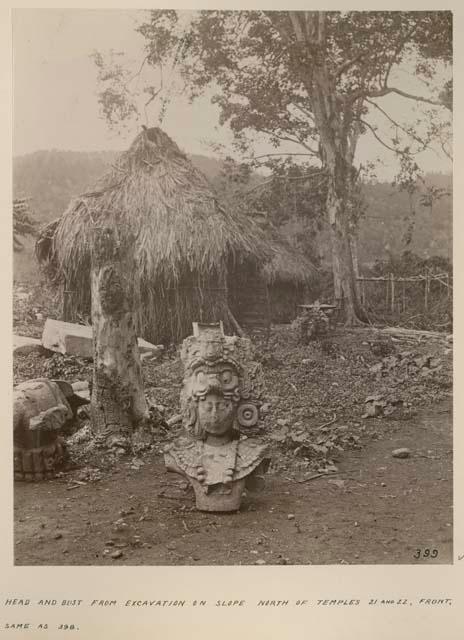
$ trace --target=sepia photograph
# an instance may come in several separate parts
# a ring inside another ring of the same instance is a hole
[[[453,559],[453,20],[452,11],[51,9],[12,10],[13,92],[13,284],[13,434],[9,456],[14,482],[14,566],[452,565]]]

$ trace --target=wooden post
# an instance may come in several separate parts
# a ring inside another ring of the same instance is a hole
[[[63,286],[62,310],[62,320],[66,322],[72,322],[71,306],[72,298],[71,299],[72,292],[67,289],[67,283],[65,279]]]
[[[424,303],[424,307],[427,312],[428,308],[428,273],[426,273],[425,278],[425,284]]]
[[[386,308],[388,308],[389,294],[389,280],[390,279],[386,278],[386,295],[385,304]]]
[[[405,283],[403,280],[402,287],[402,307],[403,313],[406,309],[406,304],[405,287]]]
[[[391,286],[391,312],[394,313],[395,311],[395,279],[393,273],[390,274]]]

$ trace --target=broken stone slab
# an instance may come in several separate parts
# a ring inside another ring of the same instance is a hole
[[[75,394],[87,399],[90,400],[90,395],[89,382],[87,381],[76,381],[71,385]]]
[[[40,340],[35,338],[24,336],[17,335],[13,335],[13,353],[17,355],[27,355],[33,352],[42,351],[43,349],[42,345]]]
[[[411,454],[410,450],[407,448],[399,448],[392,451],[392,456],[396,458],[409,458]]]
[[[42,337],[42,345],[47,349],[66,355],[70,355],[92,359],[93,357],[93,331],[91,326],[65,322],[51,319],[46,319]],[[140,353],[149,353],[153,356],[160,355],[163,350],[163,345],[154,345],[138,337],[138,345]]]
[[[365,401],[365,412],[362,417],[363,419],[371,417],[378,417],[382,415],[387,403],[383,399],[382,395],[374,395],[368,397]]]

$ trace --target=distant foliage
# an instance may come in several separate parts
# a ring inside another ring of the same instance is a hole
[[[36,223],[31,214],[28,198],[16,198],[13,202],[13,247],[16,252],[24,250],[24,245],[22,239],[27,236],[34,236],[36,229]]]
[[[266,162],[267,174],[257,173],[249,163],[239,163],[227,157],[222,166],[221,172],[213,181],[218,191],[235,206],[240,207],[263,226],[272,225],[281,230],[284,236],[298,252],[304,253],[315,265],[318,261],[318,237],[324,225],[324,202],[326,195],[326,181],[320,170],[307,163],[297,164],[289,159],[275,159]]]
[[[373,264],[378,258],[387,260],[390,255],[401,255],[407,250],[425,259],[434,256],[442,256],[451,259],[452,251],[452,183],[450,175],[438,174],[427,174],[414,193],[410,193],[386,182],[364,185],[363,190],[367,205],[366,213],[359,226],[359,262]]]
[[[452,263],[448,258],[441,256],[422,257],[410,251],[406,251],[400,255],[390,255],[388,259],[377,260],[371,268],[362,270],[365,276],[388,278],[392,275],[395,279],[395,291],[393,309],[391,282],[384,281],[364,282],[365,299],[364,303],[372,321],[398,325],[416,329],[452,331],[453,313],[453,297],[452,293],[453,281]]]
[[[451,258],[452,236],[452,198],[448,194],[452,188],[451,175],[428,174],[423,178],[434,194],[441,193],[442,198],[430,198],[430,192],[423,187],[414,197],[413,211],[409,194],[385,181],[363,185],[363,194],[367,207],[360,221],[358,247],[360,264],[373,264],[377,258],[388,259],[389,254],[400,255],[407,249],[424,259],[433,255]],[[290,169],[280,165],[267,176],[258,176],[242,165],[230,161],[222,162],[206,156],[192,156],[193,163],[208,176],[216,188],[223,194],[235,195],[239,192],[249,191],[246,203],[250,211],[266,212],[277,226],[283,227],[286,237],[316,263],[321,259],[326,266],[331,259],[327,231],[320,208],[322,194],[319,190],[317,174],[313,179],[300,179],[305,173],[304,165]],[[72,152],[55,150],[38,152],[14,158],[14,196],[19,197],[26,193],[30,196],[30,206],[38,226],[51,221],[63,213],[73,196],[86,191],[116,158],[115,152]],[[26,238],[24,242],[25,249],[15,257],[15,277],[32,281],[37,280],[37,264],[34,259],[31,238]],[[256,188],[258,183],[272,179],[264,188]],[[410,243],[406,244],[408,228],[411,234]]]

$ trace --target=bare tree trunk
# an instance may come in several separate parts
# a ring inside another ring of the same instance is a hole
[[[301,12],[291,11],[288,13],[293,34],[299,46],[298,56],[309,54],[312,66],[309,74],[306,65],[298,65],[302,72],[301,79],[310,97],[314,121],[320,137],[321,160],[328,174],[327,213],[329,221],[331,238],[335,296],[342,294],[346,316],[346,325],[359,324],[364,314],[359,306],[350,243],[347,203],[353,187],[352,165],[357,142],[360,132],[359,127],[353,123],[353,106],[337,104],[334,80],[327,68],[325,58],[325,49],[327,45],[327,13],[320,11],[307,11]],[[295,64],[300,61],[295,56]],[[288,38],[284,30],[284,38]]]
[[[359,275],[359,266],[358,255],[357,238],[356,234],[352,229],[349,234],[350,240],[350,245],[353,264],[355,283],[356,293],[359,302],[361,299],[361,291],[360,282],[358,281]]]
[[[122,274],[120,251],[113,228],[98,228],[95,234],[92,261],[91,283],[92,293],[92,317],[94,348],[94,369],[91,407],[92,413],[92,423],[95,430],[108,436],[107,443],[117,438],[128,444],[135,427],[148,416],[148,408],[144,394],[141,365],[139,354],[129,287],[125,286]]]
[[[362,313],[359,304],[356,287],[356,282],[350,243],[350,236],[345,218],[345,209],[343,200],[334,185],[334,178],[330,175],[327,202],[327,212],[329,220],[332,249],[334,277],[334,283],[338,280],[344,304],[346,325],[351,326],[359,324]]]

